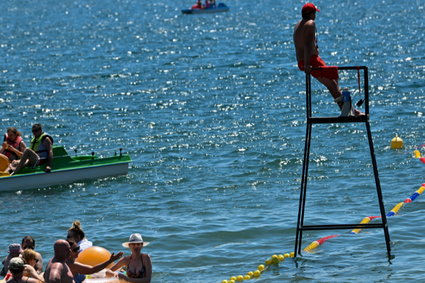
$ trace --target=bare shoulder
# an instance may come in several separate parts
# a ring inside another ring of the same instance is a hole
[[[43,139],[43,141],[45,144],[49,144],[50,146],[52,143],[52,141],[50,137],[47,137]]]
[[[143,259],[146,259],[150,261],[151,259],[150,255],[148,254],[143,253],[142,256]]]
[[[130,262],[131,256],[132,255],[127,255],[129,256],[125,256],[119,261],[121,261],[125,264],[128,264]]]
[[[304,28],[308,30],[309,29],[315,29],[315,22],[313,20],[309,20],[305,22],[304,27]]]

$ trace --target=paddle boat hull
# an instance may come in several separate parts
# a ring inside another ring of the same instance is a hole
[[[98,157],[94,155],[85,155],[73,157],[69,156],[63,147],[54,147],[53,152],[54,152],[53,167],[51,172],[47,173],[43,172],[44,166],[40,166],[33,168],[24,168],[21,173],[10,176],[3,174],[3,177],[0,177],[0,192],[33,189],[66,184],[87,180],[97,179],[115,176],[124,175],[128,174],[128,165],[131,161],[130,155],[122,154],[116,156],[104,158]]]
[[[216,7],[213,7],[201,9],[191,9],[193,8],[187,9],[182,9],[182,13],[185,14],[207,14],[212,13],[227,12],[229,9],[229,7],[223,3],[219,3]]]

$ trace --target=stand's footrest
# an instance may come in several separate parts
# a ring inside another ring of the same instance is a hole
[[[364,116],[350,117],[311,117],[307,118],[307,122],[309,123],[316,124],[323,123],[321,124],[328,123],[351,123],[368,122],[369,120],[369,115],[362,115]]]
[[[329,230],[348,229],[358,229],[379,228],[383,228],[386,226],[382,223],[369,224],[371,223],[367,224],[346,224],[316,225],[305,225],[299,228],[299,230]]]

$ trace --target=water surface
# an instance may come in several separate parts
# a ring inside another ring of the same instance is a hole
[[[121,148],[134,158],[127,176],[29,191],[0,193],[0,216],[3,227],[0,238],[0,254],[6,256],[9,243],[18,242],[29,233],[36,239],[38,249],[46,260],[52,256],[52,243],[64,236],[74,218],[81,220],[89,240],[112,251],[124,250],[121,245],[131,233],[140,232],[151,245],[145,249],[153,259],[153,282],[216,282],[253,270],[271,255],[293,251],[305,134],[304,75],[297,70],[292,41],[292,27],[300,17],[302,1],[231,1],[228,13],[204,15],[182,15],[180,10],[193,4],[189,1],[133,1],[129,0],[79,1],[7,1],[0,2],[0,55],[2,59],[0,83],[1,119],[4,132],[8,126],[18,126],[29,143],[31,125],[37,122],[72,154],[75,148],[81,153],[94,152],[106,156]],[[414,149],[424,142],[423,102],[425,98],[424,20],[419,15],[424,12],[425,1],[324,1],[320,2],[317,23],[321,56],[331,65],[365,65],[369,67],[371,96],[371,122],[386,210],[408,197],[423,183],[424,165],[411,157]],[[329,282],[366,281],[421,281],[424,243],[422,239],[424,200],[420,197],[389,220],[394,260],[388,265],[382,231],[369,230],[355,236],[341,231],[305,232],[303,247],[319,238],[338,232],[344,235],[327,242],[313,254],[306,254],[295,264],[291,259],[265,272],[258,282],[303,281]],[[363,125],[322,125],[314,127],[306,221],[314,224],[357,223],[365,216],[379,214],[365,131]],[[314,81],[314,110],[317,115],[338,115],[337,109],[322,86]],[[396,133],[405,140],[405,150],[390,150],[389,143]],[[342,85],[357,89],[356,73],[342,74]]]

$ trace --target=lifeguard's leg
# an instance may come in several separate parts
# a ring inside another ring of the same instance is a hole
[[[338,81],[336,80],[323,77],[318,77],[317,80],[327,87],[334,99],[337,99],[342,96],[342,94],[338,84]]]
[[[323,77],[322,77],[315,78],[324,85],[326,86],[329,91],[340,109],[341,111],[343,104],[342,94],[337,80]],[[364,113],[353,107],[352,108],[352,114],[355,116],[360,116],[364,115]]]

